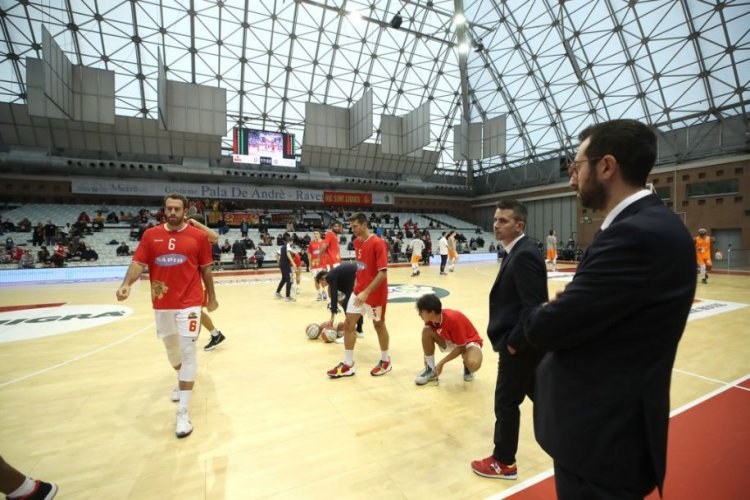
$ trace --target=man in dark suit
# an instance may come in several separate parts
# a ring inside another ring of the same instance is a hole
[[[527,344],[522,327],[522,320],[535,307],[548,300],[547,275],[545,263],[537,247],[524,233],[527,217],[527,208],[515,200],[504,200],[497,203],[493,227],[496,239],[500,241],[507,252],[490,293],[488,335],[494,349],[499,355],[498,373],[495,392],[495,410],[494,449],[492,455],[482,460],[472,461],[471,468],[477,474],[488,478],[517,479],[516,455],[520,423],[520,406],[527,394],[531,397],[534,384],[534,372],[544,353]]]
[[[570,183],[584,207],[604,212],[603,225],[584,255],[571,284],[552,301],[534,310],[524,323],[525,333],[530,343],[548,352],[537,370],[534,416],[536,440],[553,458],[558,499],[600,498],[641,499],[657,486],[661,489],[665,478],[670,379],[678,343],[683,331],[695,292],[695,261],[690,234],[680,219],[653,194],[643,188],[656,157],[656,137],[648,127],[634,120],[616,120],[589,127],[580,134],[581,145],[570,169]]]

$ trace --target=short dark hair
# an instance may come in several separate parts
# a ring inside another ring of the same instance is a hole
[[[416,305],[417,310],[421,312],[422,311],[432,312],[440,314],[442,310],[442,305],[440,299],[434,294],[424,294],[417,300]]]
[[[316,274],[315,279],[315,283],[320,283],[321,280],[326,279],[327,279],[328,271],[324,269],[325,270],[321,270]]]
[[[655,163],[657,150],[657,142],[655,133],[646,125],[636,120],[628,119],[619,119],[605,122],[587,127],[580,133],[578,138],[581,142],[590,139],[586,152],[588,159],[610,155],[614,156],[619,164],[624,181],[633,186],[645,186],[649,174]]]
[[[513,199],[504,199],[497,202],[496,208],[502,210],[513,210],[513,216],[514,220],[519,221],[526,223],[528,216],[528,211],[526,207],[522,203],[517,200]]]
[[[197,221],[205,225],[205,218],[202,214],[198,213],[196,213],[189,216],[188,219],[192,219]]]
[[[362,212],[357,212],[350,216],[348,220],[350,221],[348,222],[355,222],[355,221],[359,224],[364,224],[369,226],[369,222],[367,216]]]
[[[187,197],[179,193],[170,193],[164,197],[163,204],[163,206],[166,206],[166,201],[169,199],[174,199],[182,201],[183,207],[185,210],[188,206],[188,201]]]

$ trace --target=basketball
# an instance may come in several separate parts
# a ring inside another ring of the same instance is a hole
[[[320,334],[321,329],[320,328],[318,324],[312,323],[306,327],[306,334],[309,339],[317,339]]]
[[[346,294],[340,291],[338,291],[337,294],[337,301],[342,304],[345,305],[347,304],[343,304],[344,299],[346,298]]]
[[[715,254],[715,260],[722,260],[723,258],[723,254],[719,251],[718,250]]]
[[[320,337],[325,343],[330,343],[335,341],[338,337],[337,332],[331,328],[327,328],[322,330]]]

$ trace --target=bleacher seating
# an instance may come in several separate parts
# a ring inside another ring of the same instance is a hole
[[[66,266],[73,267],[115,265],[127,266],[130,262],[131,256],[116,256],[117,245],[109,245],[109,241],[127,242],[132,252],[138,243],[130,240],[130,222],[122,222],[117,224],[105,223],[104,230],[85,235],[82,241],[96,251],[99,257],[98,261],[66,261]],[[16,223],[27,217],[34,227],[38,222],[45,223],[50,220],[59,227],[65,228],[67,224],[75,222],[81,212],[86,212],[92,219],[100,207],[95,205],[82,205],[27,204],[19,207],[1,212],[3,219]],[[473,237],[474,225],[443,214],[428,214],[427,218],[423,214],[409,213],[393,213],[390,217],[399,216],[399,230],[403,232],[403,223],[410,219],[418,224],[421,230],[428,229],[433,243],[433,252],[437,252],[437,241],[442,233],[448,227],[436,228],[429,228],[430,220],[438,220],[457,226],[459,232],[463,231],[467,238]],[[279,247],[275,244],[276,236],[284,233],[285,229],[273,228],[269,232],[274,241],[274,245],[262,246],[266,256],[263,268],[276,267],[276,257]],[[3,236],[13,238],[15,243],[33,251],[35,257],[39,247],[32,247],[31,243],[32,233],[10,232]],[[154,213],[159,209],[155,207],[140,207],[121,205],[109,205],[106,213],[114,211],[136,214],[141,208],[148,208]],[[220,235],[219,245],[226,239],[232,244],[242,236],[239,228],[233,227],[225,235]],[[221,253],[220,268],[234,268],[234,260],[233,253]],[[258,246],[261,240],[258,228],[249,228],[248,237]],[[353,260],[353,251],[347,250],[347,244],[341,244],[342,260]],[[399,261],[404,262],[409,238],[404,238]],[[1,265],[0,269],[17,268],[17,263]],[[308,234],[312,239],[312,232],[297,231],[298,236],[303,237]],[[351,237],[346,230],[344,234],[348,243]],[[273,210],[274,213],[290,212],[288,210]],[[248,257],[252,256],[255,250],[247,250]],[[485,249],[489,244],[486,237]],[[39,262],[35,267],[42,267]],[[393,226],[385,224],[388,229]],[[255,267],[248,264],[247,268]]]

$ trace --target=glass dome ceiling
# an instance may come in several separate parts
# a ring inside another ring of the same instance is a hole
[[[348,107],[372,87],[376,129],[382,114],[402,115],[431,100],[431,150],[441,151],[437,173],[467,172],[467,161],[453,161],[453,127],[461,121],[463,90],[467,96],[469,122],[479,122],[507,113],[506,155],[472,163],[475,174],[571,153],[577,132],[589,123],[622,117],[640,119],[664,131],[747,113],[750,88],[750,3],[743,1],[653,0],[632,1],[496,0],[373,1],[355,0],[40,0],[3,1],[0,8],[3,44],[0,62],[0,101],[25,104],[25,57],[41,58],[42,25],[48,29],[72,63],[115,71],[116,114],[157,119],[157,58],[161,54],[170,80],[224,87],[227,91],[227,132],[221,144],[231,149],[231,127],[238,126],[293,132],[304,149],[304,109],[306,101]],[[467,19],[465,57],[459,58],[459,39],[454,18],[458,4]],[[398,30],[390,26],[397,12],[403,20]],[[462,90],[462,73],[469,85]],[[380,141],[376,130],[370,141]]]

